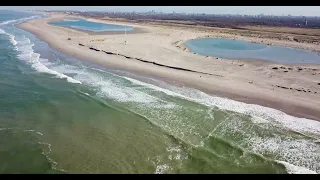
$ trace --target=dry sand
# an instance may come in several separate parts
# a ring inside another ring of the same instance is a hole
[[[48,43],[52,47],[62,52],[76,57],[80,59],[90,61],[104,66],[133,72],[137,74],[151,77],[161,79],[180,86],[192,87],[213,95],[226,97],[232,99],[243,102],[262,105],[280,110],[294,116],[320,120],[320,75],[320,65],[283,65],[261,60],[224,60],[213,57],[206,57],[189,52],[183,47],[183,43],[187,40],[206,36],[213,37],[225,36],[224,34],[220,34],[209,32],[202,32],[189,28],[179,28],[162,26],[142,25],[122,22],[116,24],[124,24],[133,26],[139,29],[136,33],[126,34],[90,33],[83,31],[62,27],[53,26],[47,23],[67,17],[64,15],[52,15],[48,18],[28,21],[17,26],[34,34],[42,40]],[[107,23],[116,23],[108,20],[87,19],[89,20]],[[274,44],[281,45],[285,45],[287,42],[271,40]],[[306,49],[318,48],[312,45],[301,44]],[[245,40],[252,40],[253,38],[240,37]],[[271,69],[277,67],[279,69]]]

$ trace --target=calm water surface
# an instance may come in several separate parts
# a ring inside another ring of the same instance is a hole
[[[81,19],[65,19],[62,21],[49,23],[56,26],[71,27],[77,29],[90,31],[97,32],[116,31],[124,31],[122,32],[128,31],[132,31],[133,29],[134,28],[130,26],[126,26],[111,24],[107,24],[94,22],[88,21]]]
[[[202,38],[198,39],[190,40],[185,43],[188,48],[193,52],[203,55],[208,56],[212,56],[224,58],[239,59],[255,59],[272,61],[277,63],[290,64],[320,64],[320,55],[314,52],[309,51],[277,46],[267,46],[263,44],[252,43],[240,40],[236,40],[220,38]]]

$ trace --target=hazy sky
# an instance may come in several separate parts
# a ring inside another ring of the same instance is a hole
[[[2,6],[0,9],[13,9],[18,10],[29,9],[40,10],[44,9],[53,10],[86,10],[105,11],[126,12],[130,12],[134,11],[139,12],[144,12],[154,10],[158,12],[160,11],[165,12],[173,12],[200,13],[225,14],[242,14],[255,15],[263,13],[266,15],[286,15],[290,14],[293,15],[316,16],[320,16],[320,6],[19,6],[21,7],[15,6]]]

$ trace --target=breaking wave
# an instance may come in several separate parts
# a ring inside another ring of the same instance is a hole
[[[31,42],[29,38],[24,37],[19,40],[16,40],[14,35],[13,35],[2,30],[2,31],[10,37],[10,42],[15,46],[15,50],[16,50],[21,53],[18,56],[18,58],[28,63],[30,63],[33,68],[39,72],[41,72],[51,74],[56,76],[57,78],[66,79],[68,82],[73,83],[81,84],[81,82],[61,73],[60,73],[49,68],[41,63],[41,60],[46,61],[48,60],[46,59],[40,58],[40,54],[39,53],[35,53],[33,49],[34,44]]]
[[[10,20],[6,21],[0,23],[0,26],[14,23],[19,22],[20,22],[36,18],[41,17],[37,15],[34,16],[32,16],[24,18],[14,20]]]

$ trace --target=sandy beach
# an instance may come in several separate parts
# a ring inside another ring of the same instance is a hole
[[[89,61],[111,68],[119,69],[162,80],[180,86],[195,88],[212,95],[224,97],[251,104],[256,104],[277,109],[294,116],[312,119],[320,121],[320,65],[285,65],[259,60],[229,60],[213,57],[203,56],[189,52],[183,45],[185,41],[201,37],[223,37],[239,39],[255,42],[261,42],[261,39],[250,37],[240,37],[214,32],[203,32],[191,28],[160,26],[159,25],[137,24],[126,22],[118,22],[107,20],[86,19],[92,21],[116,24],[124,24],[135,27],[137,30],[131,33],[93,33],[62,27],[53,26],[47,23],[67,18],[65,15],[56,14],[44,19],[31,20],[16,26],[36,35],[40,39],[46,42],[52,47],[62,52],[76,57],[82,60]],[[318,51],[320,47],[313,44],[280,41],[267,39],[263,42],[275,45],[281,45]]]

